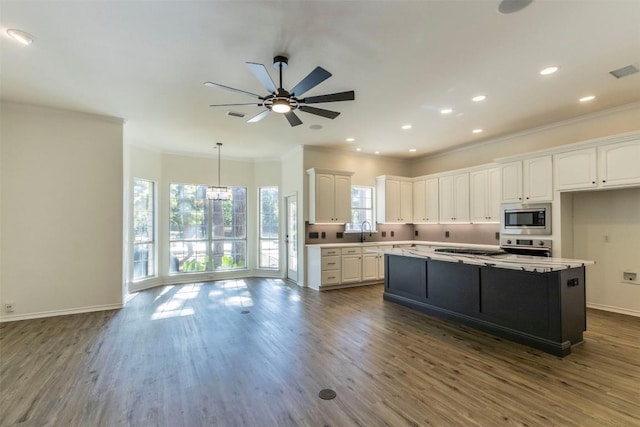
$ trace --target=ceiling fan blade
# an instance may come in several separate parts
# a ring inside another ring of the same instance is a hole
[[[317,67],[310,73],[291,90],[291,95],[298,97],[322,82],[333,75],[321,67]]]
[[[290,112],[284,113],[284,114],[287,119],[288,120],[290,125],[293,127],[300,125],[303,123],[299,118],[293,111],[288,111]]]
[[[277,89],[274,83],[265,66],[262,64],[247,62],[246,64],[250,70],[255,76],[262,84],[269,93],[276,93]]]
[[[355,100],[355,91],[345,91],[347,92],[342,92],[330,94],[311,97],[306,98],[299,100],[300,103],[304,103],[308,104],[317,103],[329,102],[346,101]]]
[[[340,116],[340,112],[331,111],[329,110],[312,107],[306,106],[300,106],[298,109],[307,113],[309,113],[321,116],[327,118],[331,119],[335,119],[339,114]]]
[[[238,89],[233,88],[223,85],[211,82],[204,82],[204,85],[210,87],[219,88],[234,92],[243,94],[254,97],[260,99],[264,99],[259,95],[249,92]]]
[[[252,103],[242,103],[222,104],[213,104],[209,106],[211,107],[230,106],[260,106],[262,105],[254,102]]]
[[[265,117],[270,113],[270,110],[265,110],[261,112],[247,121],[249,123],[253,123],[257,122],[261,120]]]

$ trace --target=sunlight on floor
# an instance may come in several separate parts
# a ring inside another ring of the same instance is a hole
[[[178,287],[176,292],[165,302],[159,305],[153,314],[151,318],[153,320],[177,317],[189,316],[195,314],[194,308],[186,306],[188,300],[197,298],[203,284],[192,284]],[[166,295],[175,288],[174,286],[168,286],[155,298],[154,303]]]
[[[250,292],[247,289],[248,287],[245,281],[241,279],[242,280],[227,280],[216,284],[216,288],[208,292],[209,299],[221,305],[233,307],[250,307],[254,305],[254,302]]]

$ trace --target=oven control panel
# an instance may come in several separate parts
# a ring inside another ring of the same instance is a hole
[[[552,239],[530,238],[522,238],[522,236],[509,236],[505,237],[503,236],[500,240],[500,246],[508,247],[525,248],[533,248],[550,249],[552,244]]]

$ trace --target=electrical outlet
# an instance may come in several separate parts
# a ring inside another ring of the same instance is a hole
[[[445,238],[449,238],[450,237],[450,233],[449,231],[445,231]]]
[[[324,239],[326,238],[326,232],[322,231],[324,232],[321,232],[321,238]]]
[[[415,230],[414,233],[415,236],[418,236],[419,235],[419,231],[417,230]]]
[[[395,236],[395,232],[393,231],[391,231],[391,237],[394,237]]]
[[[382,233],[382,237],[386,237],[386,231],[382,231],[381,235]]]
[[[623,272],[623,279],[622,281],[627,283],[638,284],[638,282],[637,277],[638,277],[637,273],[633,272]]]
[[[7,312],[14,312],[15,308],[15,306],[14,302],[6,302],[4,305],[6,313]]]

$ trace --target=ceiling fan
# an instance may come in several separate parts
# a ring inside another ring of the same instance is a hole
[[[297,110],[331,119],[334,119],[341,113],[305,105],[328,102],[347,101],[356,99],[354,90],[304,98],[299,97],[333,75],[321,67],[317,67],[289,91],[282,88],[282,71],[287,68],[289,58],[277,55],[274,59],[274,66],[279,72],[279,87],[276,87],[264,64],[248,62],[246,63],[250,70],[270,94],[263,96],[242,90],[211,82],[204,82],[206,86],[219,88],[256,98],[259,102],[228,104],[215,104],[211,107],[251,105],[261,106],[266,109],[247,121],[251,123],[257,122],[261,120],[272,112],[284,114],[291,126],[297,126],[303,123],[293,111]]]

